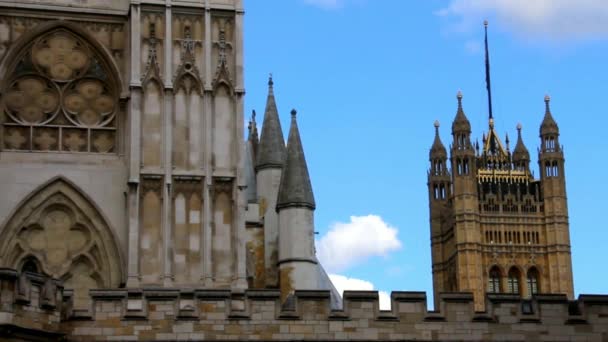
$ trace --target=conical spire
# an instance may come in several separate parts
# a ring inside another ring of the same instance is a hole
[[[261,135],[256,158],[256,171],[266,168],[282,168],[285,160],[285,144],[280,122],[275,99],[273,89],[273,79],[270,75],[268,85],[268,94],[264,118]]]
[[[522,125],[519,123],[517,126],[518,136],[517,140],[516,145],[513,152],[513,159],[515,162],[520,161],[529,161],[530,157],[529,152],[524,143],[521,135]]]
[[[287,154],[279,189],[276,210],[288,207],[307,207],[314,210],[316,206],[304,153],[296,120],[296,113],[295,109],[291,111],[291,125],[288,138],[287,147]]]
[[[444,157],[442,158],[447,158],[447,153],[446,149],[441,140],[439,134],[439,129],[440,125],[439,121],[436,120],[434,123],[435,131],[435,137],[430,152],[430,157],[431,159]]]
[[[544,102],[545,100],[545,115],[542,122],[540,129],[540,135],[551,134],[558,134],[559,132],[558,126],[551,113],[550,106],[550,99],[551,99],[549,95],[545,95]]]
[[[458,106],[456,116],[452,124],[452,132],[465,132],[470,133],[471,129],[470,123],[463,110],[462,104],[462,100],[463,96],[461,91],[459,90],[457,94]]]

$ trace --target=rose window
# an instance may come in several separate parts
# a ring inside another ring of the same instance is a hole
[[[17,59],[12,71],[7,73],[6,82],[0,89],[0,112],[4,110],[4,132],[0,146],[1,150],[106,153],[116,153],[116,143],[118,99],[114,80],[100,56],[96,55],[94,48],[76,35],[64,29],[58,29],[35,40],[28,45]]]

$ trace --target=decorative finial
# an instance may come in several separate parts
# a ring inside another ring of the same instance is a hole
[[[434,121],[434,126],[435,128],[439,128],[440,126],[440,122],[437,120]]]
[[[550,102],[551,98],[550,95],[546,94],[544,98],[545,103],[546,107],[546,113],[550,113]]]
[[[462,109],[462,101],[463,95],[461,90],[458,90],[457,94],[458,108],[461,109]]]
[[[507,132],[506,135],[505,140],[507,147],[507,151],[509,148],[509,144],[510,142],[509,137]]]
[[[297,114],[297,113],[296,109],[292,109],[291,112],[292,119],[295,119]]]
[[[484,20],[484,27],[486,27],[487,29],[488,24],[488,20]]]
[[[272,88],[274,83],[273,80],[273,76],[271,72],[269,75],[269,77],[268,84],[270,88]]]
[[[254,122],[255,124],[256,120],[256,111],[254,110],[252,110],[252,120],[251,118],[252,122]]]
[[[521,123],[518,123],[516,127],[517,131],[520,132],[521,132],[521,131],[523,127]]]
[[[546,103],[550,102],[551,98],[549,94],[546,94],[544,98],[544,100]]]
[[[494,127],[494,120],[495,119],[491,118],[489,120],[489,125],[490,129],[493,129]]]

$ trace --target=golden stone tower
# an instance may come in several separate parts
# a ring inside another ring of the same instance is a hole
[[[538,156],[541,178],[535,179],[530,170],[530,155],[521,138],[521,125],[517,126],[518,136],[514,151],[510,150],[508,135],[504,145],[496,133],[493,118],[489,119],[489,132],[483,135],[482,146],[470,142],[471,127],[462,107],[462,94],[459,92],[457,113],[452,125],[453,141],[451,145],[448,166],[448,154],[439,137],[439,123],[435,122],[436,136],[430,152],[431,167],[428,174],[433,272],[433,280],[435,299],[442,292],[474,292],[476,308],[483,309],[485,293],[506,293],[530,297],[539,293],[564,293],[573,298],[573,288],[563,151],[559,141],[559,130],[550,110],[550,98],[545,96],[546,112],[540,128],[541,145]]]

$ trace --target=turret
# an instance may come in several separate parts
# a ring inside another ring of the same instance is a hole
[[[278,219],[275,207],[286,153],[284,140],[273,89],[273,80],[271,75],[268,84],[268,93],[260,141],[258,145],[255,164],[258,202],[260,206],[260,214],[263,218],[265,250],[264,248],[265,282],[267,287],[278,287],[277,269],[278,241]]]
[[[470,136],[471,132],[471,125],[463,110],[462,101],[463,96],[461,91],[458,91],[457,96],[458,106],[456,115],[452,125],[453,142],[451,148],[452,172],[455,177],[468,176],[474,176],[474,170],[475,151],[471,142]]]
[[[513,151],[512,157],[514,168],[517,170],[525,171],[529,171],[530,154],[523,141],[521,133],[522,129],[522,125],[518,123],[517,127],[518,136],[517,140],[516,145]]]
[[[318,289],[319,283],[314,246],[314,219],[315,201],[296,119],[296,110],[291,111],[291,125],[288,138],[286,159],[280,184],[276,208],[279,219],[279,264],[281,297],[284,299],[295,290]]]
[[[539,166],[541,173],[541,184],[544,203],[544,215],[547,226],[545,240],[550,251],[547,255],[548,263],[552,266],[544,276],[548,279],[547,286],[542,290],[553,293],[566,293],[569,298],[573,298],[573,288],[570,241],[569,232],[567,200],[565,178],[563,149],[559,142],[559,129],[550,109],[550,97],[545,95],[545,114],[540,129],[541,146],[539,150]]]
[[[564,171],[563,167],[564,161],[563,152],[559,142],[559,129],[557,124],[552,115],[550,108],[550,95],[545,95],[545,114],[540,127],[540,132],[541,146],[539,150],[539,165],[541,172],[541,179],[554,178],[559,178],[564,179]]]
[[[429,196],[430,201],[445,201],[449,197],[450,181],[450,177],[447,164],[447,151],[440,138],[439,133],[439,129],[440,125],[438,121],[435,121],[434,125],[435,129],[435,138],[429,153],[430,169],[428,174]]]

